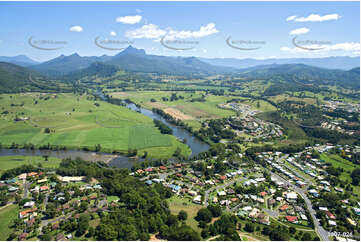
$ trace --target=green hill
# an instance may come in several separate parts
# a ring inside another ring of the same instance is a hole
[[[58,82],[48,80],[40,75],[40,74],[30,69],[13,64],[4,62],[0,62],[0,93],[7,93],[37,91],[49,92],[66,91],[70,91],[71,87],[65,84]]]

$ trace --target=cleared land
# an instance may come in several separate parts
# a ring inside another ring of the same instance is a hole
[[[352,180],[350,175],[353,170],[360,167],[359,165],[356,165],[349,161],[344,159],[338,155],[334,154],[327,154],[323,153],[320,155],[320,159],[324,160],[331,163],[333,167],[337,168],[341,168],[344,170],[339,177],[341,180],[351,182]],[[353,186],[352,184],[353,190],[353,192],[359,196],[360,192],[360,186]]]
[[[18,216],[18,206],[16,205],[10,205],[0,209],[0,218],[1,216],[0,223],[0,240],[2,241],[6,241],[9,236],[12,232],[13,230],[10,228],[8,227],[12,225],[12,221]]]
[[[150,109],[154,108],[158,108],[163,110],[171,115],[175,118],[183,120],[197,130],[200,126],[198,121],[209,119],[216,119],[235,115],[234,111],[219,108],[217,104],[224,103],[228,100],[232,99],[232,97],[210,95],[206,95],[204,103],[198,100],[206,93],[204,92],[183,92],[161,91],[141,91],[137,92],[114,92],[109,94],[115,98],[125,99],[128,98],[134,102],[141,105],[146,108]],[[172,93],[176,93],[178,99],[176,100],[170,101]],[[169,99],[167,101],[162,98],[164,98]]]
[[[57,168],[59,165],[61,161],[62,160],[54,157],[48,157],[48,159],[46,162],[44,157],[36,156],[0,156],[0,175],[5,171],[11,169],[24,165],[31,165],[36,166],[40,165],[45,168]]]
[[[102,151],[107,152],[117,151],[126,152],[130,149],[137,148],[140,154],[147,150],[149,157],[158,158],[170,158],[178,146],[180,147],[184,156],[190,154],[190,149],[185,145],[178,141],[174,136],[161,134],[159,130],[154,126],[152,119],[143,115],[123,107],[100,101],[94,101],[90,96],[70,94],[53,94],[27,93],[26,94],[0,95],[1,102],[0,105],[0,143],[4,146],[10,146],[13,142],[17,144],[33,144],[38,147],[47,144],[59,146],[65,146],[70,149],[86,148],[93,149],[100,143]],[[46,133],[46,128],[50,128],[50,133]],[[160,152],[153,147],[159,147]]]
[[[186,224],[188,225],[198,232],[202,231],[201,230],[198,226],[198,222],[194,219],[196,217],[198,210],[202,208],[202,206],[200,205],[195,204],[188,200],[177,197],[173,197],[168,200],[170,209],[172,214],[177,215],[182,210],[184,210],[188,215],[188,219],[187,217]]]

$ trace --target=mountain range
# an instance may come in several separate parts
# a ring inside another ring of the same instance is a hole
[[[0,79],[1,91],[20,90],[23,85],[29,88],[47,87],[46,80],[55,79],[59,81],[72,82],[83,78],[95,76],[98,77],[109,77],[120,71],[131,73],[150,73],[163,74],[193,78],[219,74],[224,74],[229,77],[234,77],[249,80],[255,79],[274,80],[279,80],[293,82],[300,82],[307,85],[311,84],[340,85],[345,87],[356,88],[360,86],[360,70],[358,64],[359,60],[352,57],[333,57],[313,59],[287,59],[290,62],[312,62],[314,65],[298,63],[255,65],[269,61],[275,61],[284,62],[286,59],[262,60],[246,59],[242,60],[232,59],[205,59],[193,57],[177,57],[149,55],[143,50],[130,46],[114,56],[103,55],[101,56],[81,56],[76,53],[68,56],[62,55],[56,58],[41,63],[37,63],[24,55],[12,57],[0,57],[0,59],[6,60],[6,62],[0,62]],[[330,64],[327,69],[324,66],[331,63],[344,62],[333,69],[329,69],[333,66]],[[29,76],[38,77],[38,80],[43,80],[42,85],[38,86],[39,82],[34,82]],[[353,69],[341,70],[347,66],[354,67]],[[227,60],[228,64],[221,61]],[[226,64],[230,66],[221,66]],[[242,64],[236,65],[237,62]]]
[[[333,57],[317,58],[289,58],[277,59],[273,58],[260,60],[261,59],[255,59],[249,58],[245,59],[227,58],[198,58],[202,61],[212,65],[232,67],[235,68],[245,68],[263,65],[280,64],[278,65],[287,64],[303,64],[318,67],[330,69],[334,69],[349,70],[356,67],[360,67],[360,57],[338,56]]]
[[[129,46],[125,50],[113,56],[104,55],[100,56],[81,56],[76,53],[68,56],[62,55],[53,59],[40,63],[38,63],[23,55],[12,57],[0,57],[0,61],[8,62],[33,69],[44,75],[51,76],[61,76],[87,68],[93,63],[100,62],[116,66],[125,71],[166,74],[175,75],[209,75],[216,74],[233,73],[237,72],[241,69],[258,66],[262,66],[276,64],[280,65],[287,64],[301,64],[323,68],[347,70],[360,66],[360,61],[359,57],[353,57],[343,56],[319,58],[298,58],[276,59],[266,59],[262,60],[254,59],[216,58],[178,57],[151,55],[147,54],[143,49],[139,49]]]
[[[96,56],[86,57],[80,57],[77,53],[67,56],[62,55],[54,59],[29,67],[32,69],[49,76],[59,76],[68,74],[72,72],[87,68],[93,63],[98,62],[102,62],[102,63],[116,66],[123,70],[133,72],[157,73],[161,74],[180,75],[195,75],[223,73],[235,71],[235,68],[213,66],[207,63],[201,61],[194,57],[174,57],[151,55],[146,54],[144,50],[135,48],[129,45],[126,49],[114,56],[109,56],[105,55],[97,57]]]
[[[10,57],[4,56],[0,56],[0,62],[5,62],[15,64],[19,66],[23,66],[24,67],[34,65],[39,63],[35,61],[28,57],[24,55],[18,55],[16,56]]]
[[[320,85],[337,85],[342,86],[348,88],[360,88],[360,68],[358,67],[346,71],[337,69],[329,69],[306,65],[304,64],[273,64],[269,65],[257,66],[244,69],[238,75],[244,78],[251,80],[257,79],[278,81],[279,80],[293,81],[299,84],[302,83],[306,85],[311,85],[315,84]]]

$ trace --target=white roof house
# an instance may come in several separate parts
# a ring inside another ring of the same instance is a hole
[[[29,201],[24,204],[24,208],[32,208],[35,204],[35,202],[33,201]]]
[[[335,221],[331,220],[328,220],[328,224],[331,226],[336,226],[337,225]]]
[[[243,207],[242,210],[245,211],[251,211],[252,209],[252,207],[250,206],[245,206],[247,207]]]
[[[197,195],[193,200],[194,203],[200,204],[202,200],[201,195]]]
[[[286,198],[289,200],[290,199],[297,199],[298,195],[297,197],[297,193],[291,192],[286,194]]]
[[[217,192],[218,196],[226,196],[226,192],[224,191],[221,191]]]

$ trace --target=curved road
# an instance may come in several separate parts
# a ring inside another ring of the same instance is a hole
[[[320,224],[316,217],[316,211],[312,208],[312,204],[311,202],[305,193],[305,190],[302,189],[289,182],[289,181],[284,179],[277,174],[271,172],[272,175],[276,177],[280,180],[294,189],[305,201],[307,208],[310,213],[314,223],[315,229],[317,233],[323,241],[329,241],[328,233]]]

